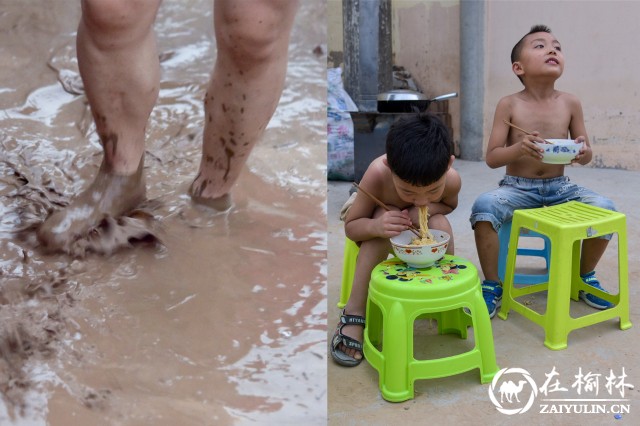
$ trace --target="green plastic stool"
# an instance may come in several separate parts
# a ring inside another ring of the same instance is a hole
[[[572,201],[560,205],[540,208],[515,211],[511,231],[502,305],[498,316],[505,321],[510,310],[514,310],[542,327],[545,332],[545,346],[554,350],[566,349],[568,336],[570,331],[614,318],[620,317],[620,329],[625,330],[631,327],[629,313],[628,272],[626,218],[624,214]],[[618,238],[618,256],[619,290],[617,295],[606,293],[584,284],[579,274],[581,241],[617,232]],[[514,287],[513,281],[516,253],[511,247],[516,247],[520,228],[525,228],[547,236],[551,242],[551,257],[548,282],[520,288]],[[579,290],[584,290],[616,305],[606,310],[599,311],[577,318],[570,317],[570,299],[579,300]],[[516,300],[517,297],[548,290],[546,310],[544,314],[538,313]]]
[[[344,308],[350,296],[355,270],[356,260],[359,252],[359,248],[357,244],[348,238],[345,238],[345,243],[343,259],[343,267],[340,299],[337,305],[340,309]]]
[[[379,388],[384,399],[395,403],[414,398],[414,380],[446,377],[479,368],[481,383],[489,383],[498,371],[496,362],[492,330],[487,308],[483,299],[477,269],[468,261],[459,257],[447,255],[431,267],[423,269],[411,268],[396,257],[380,263],[372,272],[369,289],[366,313],[367,322],[364,332],[364,352],[366,360],[379,372]],[[473,326],[475,347],[468,352],[438,359],[418,360],[414,359],[414,321],[423,318],[436,318],[439,334],[454,333],[463,338],[467,338],[467,327]]]

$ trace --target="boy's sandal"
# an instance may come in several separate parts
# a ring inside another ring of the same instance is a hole
[[[365,326],[365,318],[357,315],[346,315],[344,309],[330,345],[330,350],[332,357],[338,364],[349,367],[358,366],[364,357],[362,343],[342,333],[342,328],[347,325],[356,325]],[[348,348],[357,350],[363,356],[359,359],[355,358],[347,354],[338,348],[341,344]]]

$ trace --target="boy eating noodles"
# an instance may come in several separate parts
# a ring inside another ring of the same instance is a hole
[[[366,195],[358,192],[345,217],[345,233],[348,238],[358,243],[360,247],[350,296],[330,344],[330,353],[337,363],[344,366],[357,366],[363,358],[362,341],[369,281],[373,268],[388,257],[391,247],[389,239],[399,234],[414,224],[418,224],[418,207],[427,206],[430,214],[428,228],[446,231],[451,237],[447,253],[454,254],[453,232],[446,216],[457,207],[461,181],[459,175],[452,167],[454,161],[452,140],[448,129],[439,118],[431,114],[417,114],[397,121],[391,126],[386,141],[386,154],[374,159],[363,176],[359,186],[389,207],[392,211],[386,211]]]

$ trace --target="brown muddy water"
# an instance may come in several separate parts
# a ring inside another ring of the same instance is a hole
[[[142,243],[107,256],[91,254],[83,258],[43,254],[30,238],[20,238],[17,231],[46,216],[46,208],[58,208],[89,184],[101,161],[101,150],[77,73],[74,36],[80,12],[77,0],[0,0],[0,303],[0,425],[139,425],[326,424],[326,58],[325,2],[301,2],[292,37],[286,87],[276,113],[234,189],[235,208],[223,214],[192,206],[185,192],[198,167],[203,119],[202,100],[215,55],[210,0],[164,1],[156,22],[162,69],[160,96],[149,123],[145,166],[148,196],[159,203],[153,210],[162,244]]]

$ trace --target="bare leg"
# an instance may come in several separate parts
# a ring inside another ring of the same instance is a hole
[[[592,238],[590,239],[583,240],[582,247],[582,252],[580,264],[580,274],[585,274],[594,270],[597,264],[604,253],[608,245],[608,240],[600,238]]]
[[[38,231],[38,237],[43,245],[52,249],[63,249],[71,241],[85,234],[101,220],[104,215],[118,216],[136,206],[145,196],[145,186],[142,171],[146,123],[159,93],[159,64],[153,25],[160,0],[83,0],[82,5],[82,18],[78,28],[77,43],[78,64],[96,126],[104,151],[103,162],[94,181],[87,190],[77,196],[67,208],[50,216]]]
[[[192,200],[221,209],[229,208],[230,203],[229,191],[237,179],[252,149],[263,133],[275,110],[284,86],[288,57],[289,38],[298,4],[294,0],[216,0],[214,6],[214,20],[217,48],[217,58],[205,99],[205,121],[202,156],[198,173],[189,190]]]
[[[499,240],[497,232],[494,230],[490,222],[486,222],[482,221],[475,224],[474,232],[476,245],[480,263],[485,279],[488,280],[499,281],[498,268],[499,244]]]
[[[371,273],[375,266],[387,258],[391,249],[390,241],[388,239],[376,238],[371,240],[363,241],[358,254],[352,287],[349,299],[345,307],[345,312],[350,315],[366,316],[366,304]],[[363,327],[356,325],[347,325],[342,328],[343,334],[362,342],[363,336]],[[362,354],[355,350],[342,346],[338,348],[348,355],[357,359],[361,358]],[[378,209],[374,215],[376,217],[384,213],[384,210]]]

